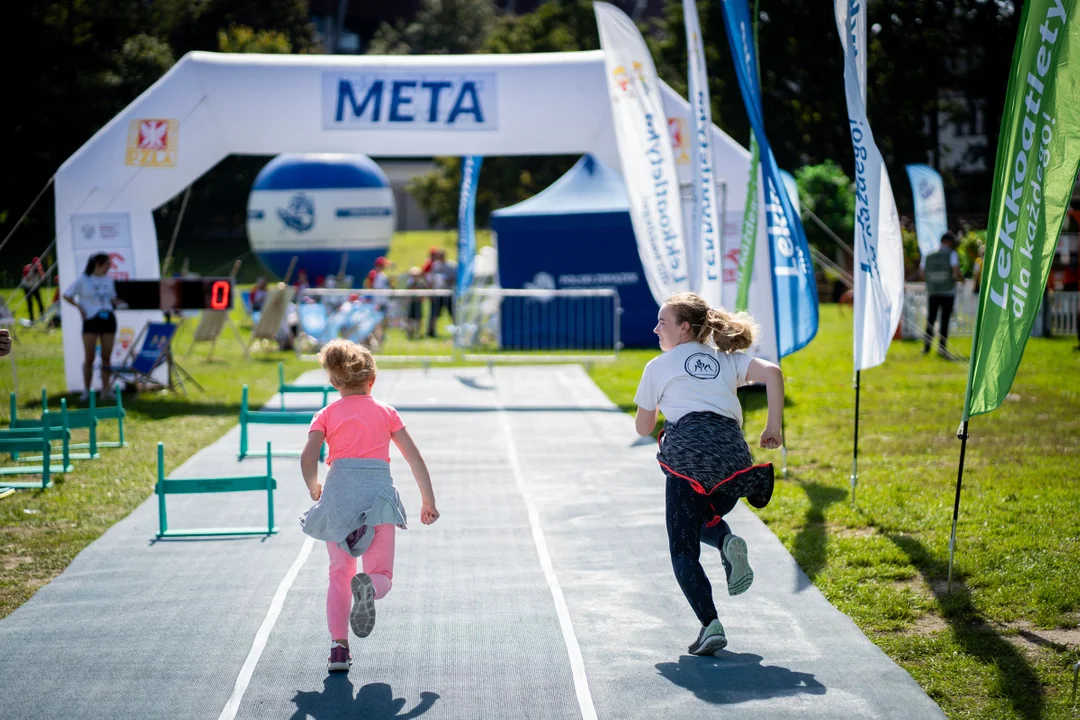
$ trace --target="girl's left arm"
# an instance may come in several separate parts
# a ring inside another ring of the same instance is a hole
[[[300,462],[303,479],[308,488],[312,499],[318,501],[321,495],[322,487],[318,481],[318,467],[320,451],[326,435],[320,431],[310,431],[306,445],[301,453]]]
[[[635,427],[639,436],[645,437],[651,435],[656,425],[658,413],[658,409],[647,410],[639,405],[635,417]]]

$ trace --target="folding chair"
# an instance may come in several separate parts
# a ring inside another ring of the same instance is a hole
[[[171,362],[171,344],[176,332],[176,326],[168,323],[149,322],[143,329],[125,360],[125,364],[119,367],[113,367],[109,370],[117,377],[133,384],[147,386],[153,389],[173,389],[173,373],[170,367],[168,371],[168,382],[163,384],[151,376],[161,366]],[[183,383],[181,379],[178,383],[183,390]]]

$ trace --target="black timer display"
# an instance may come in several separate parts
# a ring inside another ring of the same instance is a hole
[[[159,280],[147,280],[116,281],[115,285],[118,299],[131,310],[160,310],[168,312],[175,312],[185,310],[230,310],[233,306],[233,280],[229,278],[166,278]]]

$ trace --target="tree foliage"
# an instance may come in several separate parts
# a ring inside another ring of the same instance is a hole
[[[18,31],[19,42],[0,43],[0,66],[6,69],[5,112],[0,114],[0,231],[4,236],[60,165],[106,123],[165,73],[185,53],[195,50],[309,52],[318,48],[305,0],[121,0],[36,0],[5,4],[4,26]],[[213,226],[222,219],[215,202],[236,204],[241,213],[255,168],[239,185],[231,172],[220,178],[215,170],[200,180],[195,190],[204,189],[211,205],[196,203],[195,192],[187,211],[184,230]],[[45,195],[0,259],[0,267],[20,267],[29,257],[43,250],[54,238],[52,193]],[[159,237],[167,237],[178,201],[159,209],[157,218],[166,223]],[[218,32],[224,32],[227,43],[222,47]],[[183,232],[178,244],[183,245],[188,232]]]
[[[830,160],[820,164],[803,166],[795,174],[800,196],[799,201],[802,206],[811,212],[835,234],[847,243],[853,235],[854,221],[855,197],[853,182],[842,169]],[[814,222],[803,222],[808,242],[830,257],[834,256],[834,249],[839,247],[833,238]]]
[[[535,12],[520,16],[502,15],[479,45],[483,52],[502,53],[562,52],[598,49],[599,43],[593,8],[590,2],[578,0],[572,2],[543,4]],[[478,185],[476,215],[477,224],[484,225],[493,210],[520,202],[542,190],[559,178],[578,160],[578,156],[543,156],[539,157],[497,157],[485,158]],[[449,227],[457,223],[460,180],[460,162],[458,158],[436,158],[436,170],[414,180],[409,188],[432,222]]]
[[[400,20],[395,26],[385,22],[376,32],[369,49],[370,54],[467,54],[479,51],[495,23],[495,6],[490,0],[425,0],[413,21],[406,23]]]

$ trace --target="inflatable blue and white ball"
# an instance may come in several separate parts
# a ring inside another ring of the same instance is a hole
[[[293,257],[298,257],[296,270],[305,270],[312,285],[318,276],[329,277],[339,272],[344,254],[348,253],[345,275],[352,275],[357,283],[368,273],[377,257],[386,254],[395,225],[395,203],[388,178],[375,162],[363,155],[329,154],[282,154],[267,164],[257,176],[248,200],[247,227],[251,248],[267,268],[280,277],[284,276]]]

